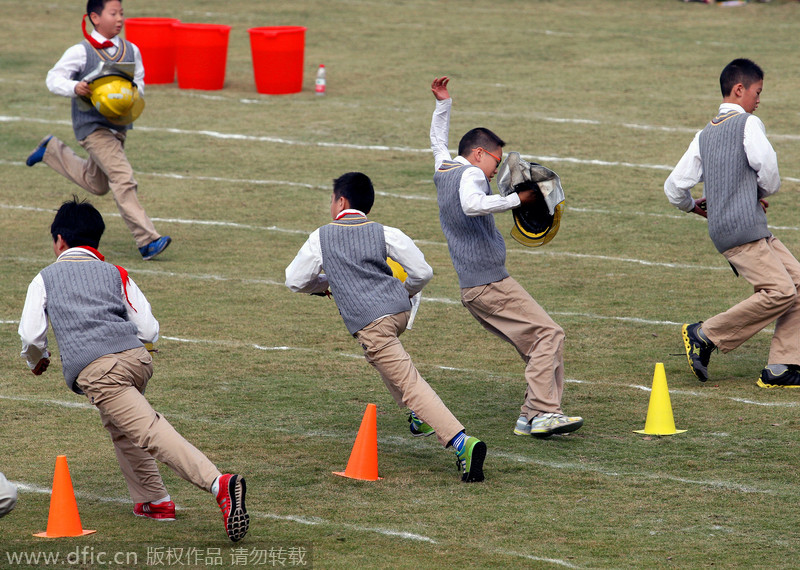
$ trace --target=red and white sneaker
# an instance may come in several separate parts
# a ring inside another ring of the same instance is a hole
[[[133,511],[136,516],[145,517],[161,521],[175,521],[175,504],[171,501],[167,501],[162,503],[154,504],[150,502],[144,503],[135,503]]]
[[[246,509],[245,502],[246,486],[244,478],[235,474],[225,474],[220,476],[218,483],[219,487],[216,498],[222,512],[226,533],[231,541],[236,542],[245,537],[249,527],[249,516]]]

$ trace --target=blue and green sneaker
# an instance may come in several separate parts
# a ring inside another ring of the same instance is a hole
[[[434,434],[435,430],[428,424],[423,421],[414,414],[414,411],[409,414],[408,420],[410,424],[410,431],[413,437],[426,437]]]
[[[477,438],[469,436],[464,444],[461,452],[456,452],[457,463],[457,467],[461,475],[462,482],[480,482],[484,480],[483,465],[487,450],[486,444]]]

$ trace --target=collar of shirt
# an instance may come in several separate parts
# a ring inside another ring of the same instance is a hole
[[[350,208],[352,209],[346,209],[339,213],[335,218],[335,220],[338,220],[345,216],[350,215],[355,215],[366,218],[366,214],[359,210]]]
[[[58,256],[57,261],[68,255],[72,254],[81,253],[87,253],[93,257],[99,260],[104,260],[104,258],[100,252],[93,248],[86,246],[78,246],[71,248],[67,249]]]
[[[95,30],[93,30],[90,35],[101,44],[106,41],[111,41],[114,45],[118,49],[120,40],[119,36],[115,36],[112,38],[107,38],[102,35]]]
[[[733,103],[722,103],[719,108],[719,113],[722,113],[732,111],[736,111],[740,113],[745,113],[744,108],[737,104]]]

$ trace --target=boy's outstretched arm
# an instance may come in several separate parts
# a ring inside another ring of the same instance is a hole
[[[436,107],[433,113],[431,124],[430,133],[431,149],[434,153],[435,165],[437,171],[444,161],[451,160],[448,144],[449,134],[450,110],[452,103],[447,86],[450,79],[446,77],[435,78],[431,85],[431,90],[437,100]]]

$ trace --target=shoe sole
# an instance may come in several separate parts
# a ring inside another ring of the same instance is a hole
[[[554,435],[564,435],[575,431],[582,427],[584,420],[577,421],[567,424],[563,424],[547,431],[541,432],[531,432],[529,435],[538,439],[546,439]]]
[[[177,518],[169,517],[157,517],[151,516],[144,514],[139,514],[135,512],[134,511],[134,515],[138,517],[145,518],[146,518],[160,522],[164,522],[175,521],[176,519]]]
[[[487,448],[486,444],[480,440],[474,446],[471,451],[470,470],[462,476],[462,481],[467,483],[484,481],[483,464],[486,456]]]
[[[246,486],[245,479],[235,474],[228,482],[228,491],[231,502],[231,510],[226,522],[226,533],[231,541],[236,542],[244,538],[249,528],[249,515],[247,512],[245,504]]]
[[[410,430],[412,437],[417,437],[415,438],[424,437],[428,437],[435,434],[435,431],[425,432],[416,432],[412,430]]]
[[[703,375],[702,372],[695,368],[691,354],[692,348],[691,341],[688,335],[688,324],[684,324],[682,327],[682,336],[689,365],[692,372],[697,379],[702,382],[706,382],[708,378],[707,374]]]
[[[800,389],[800,385],[791,385],[771,384],[765,383],[760,377],[757,381],[757,385],[762,388],[769,389],[777,388],[796,389]]]
[[[513,431],[514,434],[518,436],[528,436],[532,435],[530,431],[526,431],[518,430],[516,427]]]

